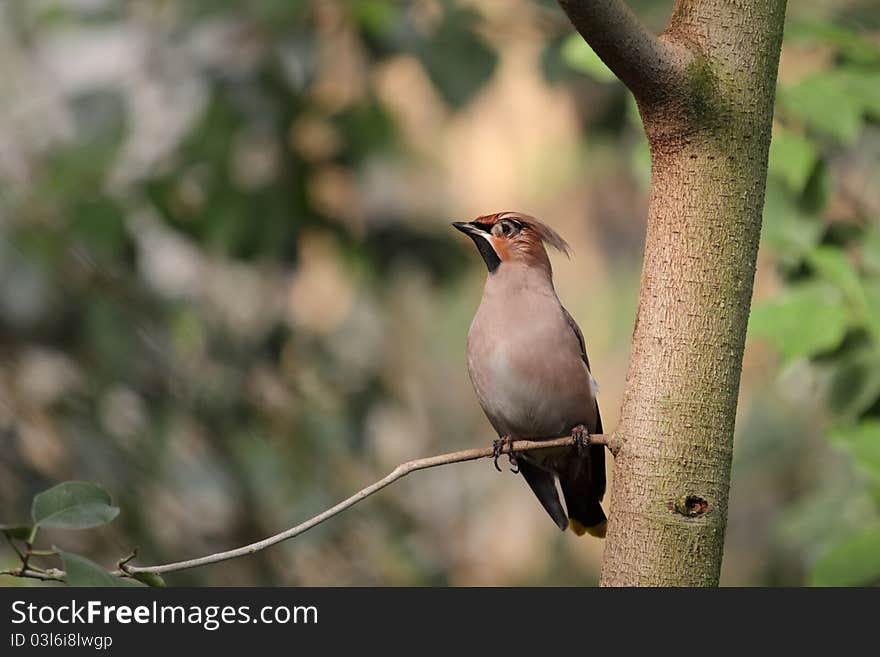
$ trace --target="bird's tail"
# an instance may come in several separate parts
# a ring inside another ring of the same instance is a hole
[[[598,538],[605,538],[607,530],[607,519],[598,500],[594,500],[593,504],[588,512],[575,512],[569,511],[570,515],[568,519],[568,525],[578,536],[582,536],[586,533]]]
[[[526,480],[542,505],[560,529],[564,530],[568,524],[567,516],[559,499],[553,474],[536,465],[530,463],[524,459],[520,459],[518,465],[519,470]]]
[[[560,484],[567,509],[568,525],[577,535],[581,536],[587,533],[595,537],[604,538],[607,530],[607,519],[600,503],[605,487],[604,458],[604,449],[601,445],[591,446],[588,462],[560,475]]]

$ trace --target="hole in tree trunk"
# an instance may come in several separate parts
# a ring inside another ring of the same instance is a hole
[[[686,495],[681,497],[673,503],[668,504],[669,509],[683,516],[691,518],[698,517],[706,514],[709,510],[709,505],[707,501],[701,497],[694,495]]]

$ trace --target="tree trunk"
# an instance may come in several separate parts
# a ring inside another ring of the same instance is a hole
[[[650,146],[652,163],[651,196],[638,310],[633,334],[631,357],[617,435],[622,445],[616,455],[609,528],[600,581],[605,586],[648,585],[710,586],[718,584],[726,522],[735,414],[761,222],[776,77],[786,0],[676,0],[669,25],[658,38],[647,33],[626,7],[612,0],[559,0],[577,28],[636,96]],[[601,25],[604,20],[614,21],[618,30]]]

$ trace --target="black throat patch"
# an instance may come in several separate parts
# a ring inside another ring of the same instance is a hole
[[[494,273],[501,263],[500,259],[488,241],[488,240],[476,235],[471,235],[471,237],[478,249],[487,266],[489,273]]]

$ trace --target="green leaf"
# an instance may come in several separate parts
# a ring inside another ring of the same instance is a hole
[[[829,386],[828,401],[830,409],[839,415],[851,418],[857,418],[876,403],[880,396],[880,349],[872,346],[849,350],[833,369]]]
[[[858,102],[861,106],[861,110],[864,114],[880,119],[880,72],[874,69],[869,69],[846,67],[838,70],[837,76],[854,102]]]
[[[356,20],[367,30],[373,34],[378,35],[382,35],[388,32],[392,28],[397,17],[397,12],[392,2],[388,0],[361,0],[352,7],[353,14]]]
[[[137,580],[151,587],[165,587],[166,584],[163,578],[158,574],[147,572],[131,573],[131,576]]]
[[[784,90],[779,96],[788,112],[805,120],[812,127],[850,145],[854,142],[861,128],[864,103],[856,94],[851,93],[847,80],[833,71],[812,75],[805,78],[795,86]]]
[[[855,299],[861,292],[861,288],[858,275],[850,260],[841,249],[829,246],[820,246],[808,255],[808,260],[810,264],[822,278],[835,285],[851,299]]]
[[[810,583],[815,586],[854,586],[871,584],[880,579],[880,527],[875,526],[864,530],[837,543],[818,559],[812,569]]]
[[[876,482],[880,482],[880,420],[868,419],[857,424],[840,426],[829,431],[829,439],[844,445],[852,455],[853,461],[857,468]]]
[[[761,240],[776,252],[783,262],[797,263],[818,243],[822,233],[823,227],[817,215],[803,210],[795,201],[792,194],[778,177],[770,177],[767,181]]]
[[[573,69],[589,76],[600,82],[616,81],[617,77],[605,64],[579,34],[575,33],[568,37],[562,47],[561,55],[564,62]]]
[[[811,126],[848,144],[854,143],[862,124],[864,116],[880,117],[880,75],[876,71],[849,67],[841,67],[830,71],[814,74],[805,78],[793,87],[782,91],[779,98],[788,112],[805,120]]]
[[[42,527],[64,529],[84,529],[100,526],[113,520],[119,514],[119,509],[111,505],[110,495],[102,488],[92,483],[73,481],[60,484],[35,496],[32,507],[32,516],[35,523]]]
[[[861,241],[861,249],[862,263],[867,271],[876,275],[880,275],[880,221],[869,227],[866,231]]]
[[[29,538],[33,528],[29,526],[6,524],[0,524],[0,532],[10,539],[15,539],[24,541]]]
[[[854,314],[876,341],[880,342],[880,306],[873,302],[868,290],[864,285],[852,262],[842,249],[828,246],[822,246],[809,254],[808,261],[819,276],[838,287],[844,294],[850,304]]]
[[[880,61],[880,49],[859,32],[829,22],[793,21],[790,26],[786,26],[785,37],[787,42],[804,42],[817,43],[825,46],[830,45],[849,60],[860,63],[868,64]]]
[[[818,156],[817,150],[810,141],[799,135],[787,130],[781,129],[773,134],[769,152],[769,172],[774,175],[778,175],[792,190],[799,193],[803,190],[816,163]]]
[[[768,339],[786,360],[809,356],[833,349],[839,345],[852,321],[852,315],[839,290],[822,283],[811,282],[791,286],[776,298],[757,305],[752,311],[749,322],[748,333],[750,337],[758,336]]]
[[[416,54],[435,87],[451,107],[460,108],[473,98],[490,79],[496,68],[498,57],[495,52],[475,29],[480,18],[479,14],[469,9],[448,8],[444,14],[444,20],[436,31],[428,38],[419,40]]]
[[[78,201],[72,210],[68,238],[76,241],[89,251],[90,256],[101,262],[110,262],[122,254],[127,242],[127,236],[123,214],[113,202],[106,198],[94,198],[88,197]]]
[[[862,289],[863,289],[866,307],[864,309],[866,316],[866,326],[875,342],[880,343],[880,279],[872,278],[863,281]]]
[[[67,584],[73,587],[119,587],[126,586],[123,579],[112,574],[94,562],[82,556],[62,551],[56,547],[53,548],[60,554],[64,564]]]

